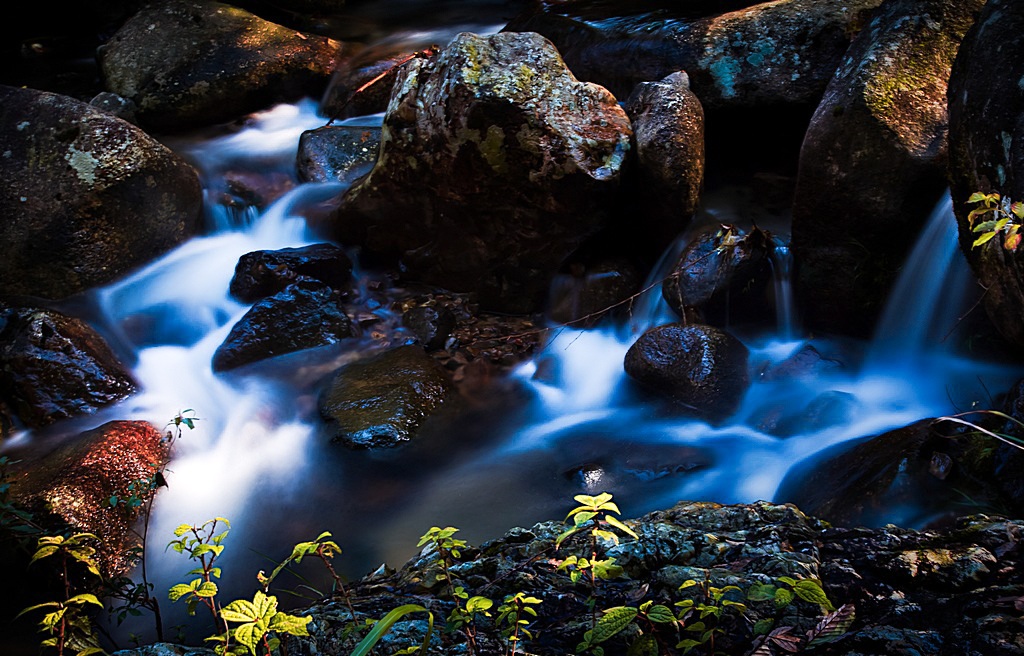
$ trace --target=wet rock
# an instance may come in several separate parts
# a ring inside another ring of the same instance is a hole
[[[201,221],[201,189],[196,171],[182,159],[131,124],[69,97],[0,85],[0,172],[8,190],[0,199],[0,212],[5,218],[0,229],[0,240],[4,245],[4,257],[0,259],[0,293],[30,295],[58,299],[107,283],[178,245],[197,232]]]
[[[759,375],[760,380],[766,382],[811,378],[842,370],[844,366],[840,360],[825,357],[810,343],[803,345],[794,353],[779,363],[766,365]]]
[[[225,371],[268,358],[307,349],[333,344],[354,334],[351,321],[330,289],[315,281],[311,283],[300,282],[289,286],[282,291],[259,301],[234,325],[225,340],[214,353],[212,362],[214,371]]]
[[[639,82],[658,80],[683,69],[690,77],[692,89],[706,108],[790,104],[817,102],[849,46],[849,35],[882,0],[857,0],[850,2],[811,0],[782,0],[720,13],[721,5],[659,7],[653,11],[639,12],[631,6],[621,13],[603,12],[597,16],[588,15],[589,8],[579,3],[540,3],[509,23],[506,31],[537,32],[552,40],[578,78],[602,84],[619,97],[627,97]]]
[[[250,212],[248,217],[240,220],[242,224],[251,222],[255,217],[254,212],[261,212],[296,186],[292,174],[276,171],[265,170],[260,171],[230,170],[223,173],[223,189],[219,195],[219,203],[230,208],[243,217]],[[208,190],[209,194],[214,190]]]
[[[133,124],[137,124],[136,111],[137,109],[134,103],[130,100],[109,92],[102,92],[90,100],[89,104],[98,109]]]
[[[772,314],[765,293],[772,279],[772,269],[769,257],[773,244],[770,234],[755,227],[747,233],[735,226],[721,226],[720,230],[704,232],[694,239],[683,251],[675,264],[669,278],[662,284],[662,296],[673,310],[681,317],[687,316],[691,309],[701,322],[722,326],[731,322],[762,318]]]
[[[335,290],[345,289],[351,281],[352,262],[342,249],[332,244],[321,243],[298,248],[288,248],[271,251],[256,251],[245,254],[239,260],[229,287],[230,294],[244,303],[251,303],[284,290],[288,286],[297,283],[318,281]]]
[[[101,408],[123,400],[137,389],[129,371],[119,360],[102,337],[81,320],[49,310],[34,308],[10,308],[0,305],[0,395],[26,427],[41,427],[65,418],[96,413]]]
[[[131,530],[141,507],[120,503],[112,507],[109,501],[112,497],[125,500],[134,496],[145,503],[154,492],[149,483],[158,470],[167,462],[170,446],[164,435],[149,423],[138,421],[113,421],[76,436],[49,454],[19,463],[12,470],[12,497],[15,502],[37,513],[49,513],[78,532],[90,532],[97,535],[100,542],[97,558],[101,571],[107,576],[126,573],[136,560],[131,550],[140,544],[138,535]]]
[[[1008,47],[1024,27],[1024,4],[1007,0],[990,0],[982,11],[977,22],[964,39],[953,68],[948,90],[949,114],[950,183],[954,210],[958,219],[961,247],[985,292],[982,302],[993,323],[1008,342],[1018,348],[1024,347],[1024,326],[1020,320],[1024,307],[1024,248],[1011,253],[1001,247],[1001,240],[997,238],[978,248],[970,246],[978,235],[970,231],[967,216],[972,207],[965,203],[973,192],[997,192],[1015,201],[1024,199],[1024,125],[1019,117],[1024,116],[1024,98],[1018,82],[1024,75],[1024,56],[1018,48]]]
[[[145,6],[129,20],[97,52],[107,89],[135,102],[140,122],[154,129],[166,131],[225,121],[266,107],[274,103],[291,101],[306,95],[318,95],[326,86],[341,44],[325,37],[303,33],[263,20],[239,8],[217,2],[178,0]]]
[[[456,317],[450,310],[443,306],[416,306],[404,312],[402,316],[402,324],[414,334],[417,340],[428,350],[435,350],[443,348],[456,325]]]
[[[887,2],[855,39],[813,116],[802,146],[793,211],[793,251],[798,263],[797,293],[804,298],[805,320],[812,326],[839,333],[866,335],[871,331],[905,258],[927,219],[934,203],[946,188],[947,144],[947,83],[958,46],[985,0],[902,0]]]
[[[624,258],[599,259],[590,265],[580,262],[569,264],[568,272],[555,275],[551,289],[548,314],[553,321],[580,326],[593,326],[608,314],[622,314],[628,307],[626,301],[642,287],[643,275],[632,262]]]
[[[847,526],[864,525],[872,526],[895,519],[896,523],[917,526],[949,518],[957,504],[982,511],[1012,508],[993,470],[996,461],[992,456],[998,440],[953,423],[926,419],[907,426],[856,442],[840,444],[792,468],[780,485],[776,497],[813,510],[814,514],[835,524]]]
[[[704,179],[704,114],[700,102],[691,90],[687,74],[679,70],[658,82],[648,82],[637,85],[625,104],[625,109],[632,122],[636,147],[636,171],[630,189],[642,207],[636,209],[636,215],[643,218],[642,230],[658,236],[664,247],[686,227],[697,208]]]
[[[562,259],[606,222],[608,194],[616,187],[631,133],[628,118],[605,88],[575,81],[550,43],[535,34],[498,34],[486,38],[463,32],[432,60],[415,59],[403,65],[385,118],[380,157],[372,172],[346,193],[333,230],[340,243],[362,243],[370,253],[399,258],[408,278],[463,292],[476,292],[484,309],[523,313],[539,308]]]
[[[359,116],[381,113],[386,111],[391,92],[403,63],[416,56],[430,56],[431,52],[427,51],[395,53],[368,62],[366,54],[362,53],[340,63],[325,94],[319,109],[319,114],[335,119],[342,119]]]
[[[297,169],[300,180],[311,182],[335,182],[350,183],[369,172],[377,160],[381,137],[381,128],[338,126],[329,126],[303,132],[299,142],[297,162]]]
[[[747,369],[748,349],[732,335],[710,326],[671,324],[655,328],[642,335],[628,350],[624,362],[626,373],[642,386],[657,394],[666,396],[693,415],[712,420],[723,420],[738,406],[749,382]]]
[[[785,587],[780,578],[817,579],[833,605],[855,611],[855,621],[834,641],[815,645],[814,652],[832,656],[855,654],[1021,654],[1019,631],[1024,625],[1012,603],[1024,593],[1019,542],[1024,532],[1022,522],[982,516],[966,517],[945,531],[916,531],[889,526],[883,529],[833,528],[791,506],[763,502],[732,506],[684,501],[673,507],[625,522],[641,539],[623,539],[618,546],[606,545],[606,554],[625,569],[626,576],[601,582],[601,607],[632,606],[649,601],[669,605],[692,595],[678,586],[688,580],[715,586],[735,585],[740,589],[727,599],[746,602],[740,619],[723,612],[715,644],[725,654],[754,654],[758,640],[749,630],[752,623],[770,619],[775,627],[791,626],[797,650],[825,614],[818,605],[796,597],[789,605],[745,598],[755,584]],[[511,530],[501,538],[463,550],[463,561],[450,571],[467,592],[497,599],[521,591],[541,600],[524,647],[532,653],[572,654],[591,622],[590,593],[556,566],[569,555],[586,553],[585,536],[569,538],[556,550],[553,544],[566,525],[553,521]],[[434,576],[439,573],[434,554],[419,554],[395,572],[383,569],[352,584],[356,617],[378,617],[403,603],[424,604],[447,613],[451,605]],[[288,653],[307,655],[344,651],[340,628],[350,619],[343,601],[328,598],[303,611],[311,617],[310,636],[288,640]],[[449,654],[464,648],[459,634],[446,634],[428,648],[429,654]],[[638,634],[626,631],[603,644],[607,653],[627,653]],[[479,653],[500,653],[503,645],[495,632],[478,632]]]
[[[454,387],[442,368],[418,346],[408,345],[387,351],[348,365],[339,370],[321,396],[319,403],[320,413],[327,423],[333,439],[351,448],[391,448],[415,438],[425,422],[453,400]]]
[[[769,434],[784,437],[810,433],[836,426],[847,425],[855,421],[862,406],[855,396],[846,392],[831,390],[814,396],[808,403],[798,399],[789,403],[772,406],[756,413],[762,417],[758,423],[758,429]]]

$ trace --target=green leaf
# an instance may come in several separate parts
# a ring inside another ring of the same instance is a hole
[[[197,597],[208,598],[215,597],[218,593],[218,586],[211,581],[204,581],[194,592]]]
[[[986,243],[992,239],[996,234],[994,231],[992,232],[988,232],[982,235],[972,243],[972,248],[975,248]]]
[[[221,610],[221,616],[225,621],[239,623],[255,621],[261,617],[253,603],[243,599],[233,601]]]
[[[776,589],[774,585],[755,582],[750,587],[747,592],[747,599],[750,601],[767,601],[773,599],[775,594]]]
[[[678,590],[686,589],[698,585],[697,581],[692,579],[684,582],[679,586]]]
[[[993,231],[998,230],[997,224],[998,222],[994,220],[989,220],[978,224],[973,228],[973,232],[978,232]]]
[[[481,612],[486,611],[492,607],[494,602],[488,598],[480,596],[474,596],[467,601],[466,606],[466,611],[470,613]]]
[[[416,612],[425,612],[428,616],[428,630],[421,648],[421,653],[426,653],[433,632],[434,618],[433,614],[421,605],[407,604],[394,609],[374,625],[370,632],[362,639],[350,656],[367,656],[380,639],[391,627],[395,623],[405,615]]]
[[[975,192],[968,198],[967,203],[976,203],[981,202],[986,199],[986,195],[980,192]]]
[[[812,579],[801,579],[794,587],[794,593],[800,598],[805,601],[819,605],[830,611],[834,611],[835,609],[819,583]]]
[[[263,638],[265,631],[259,631],[256,623],[247,623],[239,626],[234,630],[232,634],[236,642],[245,647],[255,656],[257,643]]]
[[[675,616],[672,610],[665,606],[660,604],[652,607],[646,612],[646,617],[651,621],[657,623],[674,623],[676,620]]]
[[[555,545],[557,549],[563,541],[578,531],[578,527],[574,527],[565,531],[556,538]]]
[[[767,635],[774,625],[774,620],[771,618],[765,618],[756,622],[752,630],[755,636],[762,635]]]
[[[278,612],[271,619],[269,625],[269,630],[278,633],[284,633],[297,636],[308,636],[308,625],[313,617],[300,617]]]
[[[82,593],[69,597],[65,603],[71,605],[82,605],[87,603],[95,605],[103,609],[103,605],[94,594]]]
[[[583,510],[574,516],[574,524],[576,527],[580,527],[588,522],[595,517],[596,517],[597,513],[593,511],[587,510]]]
[[[170,588],[168,595],[169,599],[173,602],[193,592],[194,588],[192,586],[185,584],[176,584]]]
[[[794,598],[794,594],[790,589],[780,588],[776,590],[774,597],[774,602],[777,608],[781,608],[790,604]]]
[[[631,529],[618,519],[607,514],[604,519],[611,525],[635,539],[639,539],[637,534]]]
[[[637,608],[621,606],[608,609],[598,622],[593,630],[591,644],[597,644],[605,641],[621,631],[633,621],[638,613]]]

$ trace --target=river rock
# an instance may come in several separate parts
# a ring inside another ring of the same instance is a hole
[[[769,316],[773,310],[768,306],[765,292],[772,279],[771,251],[774,243],[769,233],[755,227],[746,232],[735,226],[723,225],[716,231],[705,231],[690,242],[680,255],[673,267],[672,272],[662,285],[662,296],[668,304],[680,317],[695,316],[702,322],[720,326],[736,321]]]
[[[342,249],[332,244],[322,243],[298,248],[288,248],[271,251],[256,251],[245,254],[239,260],[229,287],[230,294],[244,303],[251,303],[282,291],[290,285],[301,282],[310,283],[318,281],[335,290],[344,290],[351,281],[352,262]]]
[[[605,224],[609,194],[616,188],[631,135],[628,117],[604,88],[576,81],[551,43],[536,34],[500,34],[484,37],[462,32],[433,59],[415,59],[403,65],[385,116],[380,156],[372,172],[346,192],[333,230],[341,243],[362,243],[370,253],[398,257],[408,277],[462,292],[477,292],[482,308],[524,313],[541,307],[551,279],[566,255]]]
[[[334,182],[351,183],[369,172],[377,161],[382,131],[378,128],[346,126],[328,126],[303,132],[299,141],[297,161],[297,171],[300,180],[310,182]]]
[[[686,227],[697,208],[704,177],[704,111],[696,95],[691,91],[687,73],[678,71],[657,82],[647,82],[637,85],[624,106],[632,123],[636,148],[635,177],[629,189],[640,205],[630,213],[643,219],[641,230],[657,236],[662,248],[667,245]]]
[[[283,290],[256,303],[232,328],[225,340],[214,353],[212,363],[214,371],[225,371],[268,358],[307,349],[333,344],[354,334],[352,324],[332,290],[315,281],[311,283],[302,282],[290,285]]]
[[[1008,47],[1024,29],[1024,4],[1007,0],[989,0],[977,21],[964,39],[953,68],[948,91],[950,122],[950,185],[959,227],[961,247],[985,292],[982,301],[988,315],[1001,334],[1018,349],[1024,348],[1024,324],[1019,320],[1024,312],[1024,248],[1011,253],[1001,247],[1001,240],[997,238],[978,248],[970,246],[978,235],[970,230],[967,216],[972,207],[965,203],[973,192],[997,192],[1015,201],[1024,199],[1024,95],[1019,82],[1024,76],[1024,55],[1019,48]]]
[[[320,397],[319,408],[334,441],[340,442],[351,448],[392,448],[415,438],[425,422],[453,400],[456,390],[444,371],[420,346],[408,345],[380,353],[364,360],[349,364],[338,371]]]
[[[629,308],[628,300],[639,291],[643,283],[643,275],[634,263],[623,257],[596,258],[593,262],[582,261],[570,263],[566,272],[556,275],[551,286],[548,314],[554,322],[579,326],[593,326],[609,314],[624,314]]]
[[[946,185],[948,115],[946,99],[947,82],[961,40],[985,0],[901,0],[887,2],[854,41],[814,114],[803,143],[793,209],[792,248],[799,265],[796,292],[802,297],[806,321],[812,326],[830,331],[865,335],[871,332],[900,268]]]
[[[11,308],[0,305],[0,394],[24,425],[31,428],[41,427],[65,418],[96,413],[101,408],[123,400],[136,391],[136,385],[130,373],[101,336],[81,320],[50,310],[35,308]]]
[[[169,458],[170,441],[151,424],[140,421],[112,421],[68,439],[66,443],[46,455],[21,461],[12,470],[12,501],[36,513],[54,515],[58,521],[70,526],[76,531],[94,533],[99,539],[97,561],[105,576],[124,574],[137,562],[132,550],[139,545],[139,537],[132,529],[143,505],[122,503],[134,497],[144,504],[155,492],[155,476]],[[111,507],[110,499],[115,497],[120,501]]]
[[[748,349],[737,339],[728,333],[710,326],[670,324],[652,329],[642,335],[627,351],[624,362],[626,373],[642,386],[657,394],[667,397],[691,414],[712,420],[723,420],[738,406],[748,386]]]
[[[392,89],[401,69],[401,65],[413,57],[426,57],[432,55],[431,51],[396,53],[370,60],[362,53],[339,63],[319,108],[319,113],[332,119],[342,119],[386,112]]]
[[[145,5],[99,49],[98,56],[107,89],[135,102],[139,121],[152,129],[167,131],[226,121],[280,102],[292,101],[307,95],[320,95],[329,79],[342,44],[325,37],[302,33],[267,21],[234,6],[205,0],[176,0]]]
[[[589,7],[580,3],[539,3],[509,23],[507,31],[537,32],[552,40],[577,78],[604,85],[618,97],[628,97],[638,82],[659,80],[682,69],[689,75],[692,89],[706,109],[718,107],[816,103],[842,59],[850,40],[849,35],[882,0],[779,0],[721,13],[721,3],[692,6],[681,3],[642,13],[631,5],[620,13],[604,12],[589,16]]]
[[[418,342],[428,350],[434,351],[443,348],[456,325],[456,318],[453,312],[443,305],[419,305],[406,310],[402,316],[402,324],[414,334]]]
[[[724,593],[727,600],[746,603],[742,611],[724,609],[716,625],[715,650],[730,654],[755,654],[760,642],[750,628],[761,619],[793,637],[786,646],[799,650],[828,610],[797,596],[788,604],[776,604],[771,594],[776,587],[786,588],[780,577],[819,580],[832,606],[856,617],[830,640],[815,644],[812,652],[832,656],[859,654],[972,654],[988,656],[1024,654],[1024,622],[1014,604],[1024,593],[1020,540],[1024,525],[1019,521],[981,515],[960,520],[948,530],[917,531],[891,526],[879,529],[833,527],[790,506],[762,502],[734,506],[684,501],[670,508],[625,521],[640,539],[623,538],[618,546],[604,545],[601,551],[624,569],[624,576],[599,582],[597,608],[636,607],[648,601],[674,608],[674,602],[699,596],[702,583],[720,588],[734,584],[740,590]],[[567,525],[552,520],[526,528],[514,528],[498,539],[461,549],[461,562],[449,570],[466,593],[498,600],[521,591],[539,600],[521,645],[525,652],[557,656],[573,654],[592,622],[593,594],[582,581],[576,584],[556,565],[569,556],[585,554],[584,536],[554,544]],[[407,602],[423,605],[444,616],[453,606],[443,584],[435,579],[440,573],[435,553],[426,550],[395,571],[385,566],[350,585],[357,619],[381,616]],[[302,613],[311,617],[308,636],[286,639],[287,652],[301,656],[348,651],[342,629],[351,621],[345,601],[334,597],[314,603]],[[425,615],[411,614],[401,638],[386,645],[392,650],[421,641],[427,629]],[[465,649],[460,631],[434,636],[426,654],[451,654]],[[627,654],[641,634],[630,627],[602,644],[606,653]],[[478,653],[501,653],[505,645],[498,631],[480,630],[477,634]],[[663,641],[673,643],[692,634],[666,623],[655,630]],[[767,594],[748,599],[756,584],[773,586]],[[678,590],[688,580],[698,585]]]
[[[999,440],[949,421],[927,419],[854,443],[844,442],[791,469],[779,487],[776,498],[813,510],[814,514],[837,525],[850,526],[876,526],[889,521],[902,525],[915,526],[950,518],[959,504],[961,513],[965,505],[978,511],[1007,511],[1019,507],[1018,502],[1007,496],[996,470],[1000,461],[996,454]],[[1000,430],[982,416],[978,423]]]
[[[8,191],[0,199],[0,212],[5,218],[0,229],[0,240],[4,245],[4,257],[0,259],[0,293],[38,296],[59,299],[106,283],[151,260],[195,234],[201,226],[201,188],[196,171],[181,158],[131,124],[74,99],[50,93],[0,86],[0,171]]]

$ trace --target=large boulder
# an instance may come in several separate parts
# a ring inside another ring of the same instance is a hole
[[[23,459],[12,468],[12,501],[38,514],[55,516],[57,522],[72,527],[75,531],[94,533],[99,539],[97,562],[105,576],[124,574],[137,563],[136,548],[141,546],[138,534],[132,530],[142,507],[155,492],[160,480],[157,475],[169,458],[170,440],[153,426],[143,421],[113,421],[73,437],[55,450],[42,456]]]
[[[302,33],[268,21],[230,5],[204,0],[176,0],[146,5],[97,51],[107,89],[136,103],[139,122],[152,128],[166,131],[225,121],[279,102],[290,101],[306,95],[318,95],[326,86],[342,44],[325,37]]]
[[[637,85],[625,104],[625,109],[631,120],[635,139],[637,164],[630,189],[639,205],[632,213],[632,219],[642,218],[641,229],[657,237],[658,247],[663,248],[685,228],[698,206],[704,178],[704,114],[700,102],[690,88],[688,75],[680,70],[657,82],[647,82]]]
[[[631,135],[628,117],[603,87],[576,81],[551,43],[536,34],[499,34],[487,37],[462,32],[433,59],[414,59],[403,65],[385,116],[380,155],[374,170],[345,194],[334,228],[338,241],[363,243],[369,252],[398,257],[408,276],[457,291],[478,293],[483,307],[521,313],[540,308],[553,273],[567,254],[605,224],[608,194],[616,187]]]
[[[352,323],[340,303],[337,294],[318,281],[294,283],[279,292],[256,302],[231,329],[228,335],[212,356],[213,371],[225,371],[268,358],[311,348],[331,345],[354,334]]]
[[[692,88],[705,107],[775,105],[817,102],[849,44],[849,35],[882,0],[779,0],[741,8],[735,6],[755,3],[688,3],[674,3],[674,7],[638,12],[634,5],[611,4],[612,11],[593,10],[589,3],[539,3],[509,23],[505,30],[538,32],[553,41],[577,77],[604,85],[619,97],[628,97],[637,83],[658,80],[683,69],[690,77]]]
[[[737,408],[749,384],[748,363],[749,351],[740,341],[728,333],[710,326],[670,324],[655,328],[643,334],[627,351],[624,362],[626,373],[639,384],[657,394],[667,397],[691,415],[715,421],[725,419]]]
[[[42,427],[66,418],[90,414],[126,398],[137,389],[130,373],[99,334],[82,321],[50,310],[35,308],[9,308],[0,306],[0,400],[11,408],[24,425],[31,428]]]
[[[997,192],[1014,201],[1024,200],[1024,88],[1018,82],[1024,75],[1024,52],[1013,46],[1024,28],[1024,4],[1010,0],[989,0],[974,26],[964,39],[953,68],[948,91],[950,122],[950,188],[959,225],[961,246],[985,291],[982,302],[989,316],[1002,335],[1017,348],[1024,349],[1024,323],[1019,319],[1024,313],[1024,248],[1011,252],[1001,247],[1002,239],[994,239],[977,249],[971,246],[978,235],[971,232],[967,217],[971,207],[965,203],[973,192]]]
[[[451,403],[455,396],[455,388],[445,371],[420,346],[408,345],[386,351],[347,365],[337,372],[324,391],[319,401],[320,413],[327,423],[332,439],[352,448],[388,448],[398,446],[414,438],[429,419]]]
[[[131,124],[74,99],[45,92],[0,86],[0,174],[4,179],[6,192],[0,196],[0,213],[5,217],[0,228],[0,240],[4,245],[4,257],[0,259],[0,294],[31,295],[59,299],[111,281],[133,268],[142,265],[194,235],[201,226],[201,188],[196,171],[181,158]]]
[[[793,211],[793,251],[798,263],[797,291],[804,299],[805,319],[812,326],[832,331],[866,334],[871,330],[905,258],[946,185],[947,143],[947,80],[961,40],[985,0],[895,0],[886,3],[854,41],[812,119],[802,146]]]
[[[352,262],[342,249],[332,244],[322,243],[296,248],[287,248],[271,251],[253,251],[240,257],[229,287],[230,295],[245,303],[251,303],[282,291],[290,285],[301,282],[309,283],[318,281],[335,290],[343,290],[351,282]]]

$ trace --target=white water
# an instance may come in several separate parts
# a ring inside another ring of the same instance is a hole
[[[302,185],[247,221],[228,220],[211,211],[212,235],[192,240],[144,269],[96,294],[105,326],[137,355],[134,370],[143,390],[117,410],[121,417],[145,419],[160,426],[184,408],[194,408],[200,421],[176,445],[166,488],[158,496],[151,531],[149,571],[158,592],[181,580],[190,565],[180,556],[162,551],[175,526],[224,515],[233,521],[225,565],[227,597],[251,595],[254,572],[284,557],[293,543],[331,530],[346,551],[338,566],[358,577],[385,559],[396,566],[413,554],[417,537],[433,524],[459,526],[472,542],[493,538],[511,527],[564,516],[573,493],[611,490],[628,516],[635,515],[685,499],[742,502],[771,498],[791,465],[835,444],[966,407],[1009,385],[1014,373],[960,358],[938,341],[962,309],[948,297],[941,273],[953,268],[960,254],[950,244],[948,206],[939,207],[920,248],[910,259],[879,330],[867,367],[857,367],[858,357],[838,343],[801,337],[780,261],[778,334],[739,335],[749,347],[754,381],[734,417],[718,426],[681,417],[631,387],[621,368],[625,351],[642,331],[676,319],[660,297],[660,284],[635,302],[630,324],[558,332],[537,357],[512,374],[530,398],[525,405],[498,404],[505,412],[482,413],[452,427],[447,441],[372,455],[350,452],[320,439],[313,419],[316,387],[254,373],[218,377],[210,368],[212,354],[247,308],[230,297],[227,290],[238,258],[249,251],[300,246],[313,242],[305,227],[304,210],[342,191],[340,185]],[[247,161],[273,170],[291,167],[300,131],[324,123],[308,102],[260,114],[235,135],[177,146],[200,164],[208,188],[216,187],[223,172]],[[786,358],[808,343],[848,364],[844,369],[772,382],[756,376],[763,368]],[[803,421],[812,402],[838,396],[847,401],[822,423],[808,429]],[[319,358],[325,376],[339,362],[356,357],[366,345],[354,340],[344,355],[332,350]],[[169,626],[185,619],[163,603]],[[677,244],[662,258],[671,265],[682,246]],[[722,209],[711,205],[707,214],[721,220]]]

